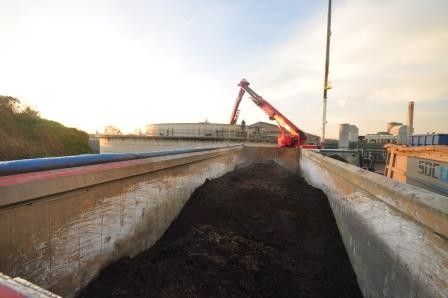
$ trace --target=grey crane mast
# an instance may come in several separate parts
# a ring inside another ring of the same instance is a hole
[[[331,26],[331,18],[332,0],[329,0],[328,5],[328,12],[327,29],[326,48],[325,71],[324,83],[323,102],[322,126],[322,131],[321,146],[324,147],[325,143],[325,132],[327,120],[326,122],[327,97],[327,90],[331,89],[331,86],[328,80],[330,57],[329,51],[330,49]]]

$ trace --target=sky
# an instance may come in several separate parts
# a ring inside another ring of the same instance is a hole
[[[238,90],[237,84],[244,77],[251,83],[251,87],[302,129],[310,133],[321,134],[322,94],[324,70],[327,0],[232,0],[224,1],[202,0],[149,0],[145,1],[91,0],[66,1],[56,0],[0,0],[0,95],[14,96],[39,111],[43,117],[91,132],[102,131],[106,125],[113,125],[128,133],[151,123],[207,121],[217,123],[228,123]],[[415,101],[415,133],[437,132],[448,133],[448,17],[448,0],[334,0],[331,47],[330,80],[333,88],[328,93],[327,137],[337,137],[339,123],[357,124],[361,134],[384,131],[389,121],[406,122],[407,102]],[[269,120],[247,97],[242,100],[239,122],[244,119],[247,123]]]

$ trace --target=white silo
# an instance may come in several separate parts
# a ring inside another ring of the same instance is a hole
[[[350,128],[350,124],[346,123],[342,123],[344,124],[339,124],[339,148],[348,148],[349,146],[349,138]]]
[[[393,127],[392,127],[390,131],[390,134],[394,136],[396,140],[397,144],[407,144],[408,142],[408,126],[406,125],[398,125]]]
[[[357,126],[355,125],[349,125],[349,142],[358,142],[359,132],[359,130]]]

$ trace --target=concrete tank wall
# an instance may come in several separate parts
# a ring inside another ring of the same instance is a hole
[[[301,173],[310,184],[321,189],[327,194],[342,237],[361,288],[365,297],[448,297],[448,201],[445,197],[405,184],[400,183],[379,175],[309,151],[302,151],[300,161]]]
[[[268,142],[254,142],[247,139],[238,138],[232,139],[203,138],[173,137],[151,137],[129,136],[111,136],[107,137],[100,137],[100,153],[130,153],[149,152],[161,150],[187,148],[202,146],[238,145],[243,143],[247,145],[261,147],[267,146],[268,147],[277,147],[276,143]]]
[[[163,123],[159,124],[153,124],[147,125],[146,130],[146,136],[165,136],[188,137],[235,137],[241,137],[242,129],[240,125],[235,125],[215,123]]]
[[[133,256],[153,245],[168,227],[196,188],[203,184],[206,179],[216,178],[238,167],[244,166],[261,159],[274,160],[281,164],[286,164],[292,172],[298,172],[298,149],[259,148],[261,149],[237,147],[170,156],[144,159],[0,177],[0,271],[12,277],[19,276],[65,297],[73,296],[94,277],[105,266],[125,256]]]

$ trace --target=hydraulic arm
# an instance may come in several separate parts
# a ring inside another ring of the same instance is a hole
[[[301,130],[282,114],[269,103],[249,87],[249,82],[244,79],[243,78],[238,85],[240,88],[233,111],[231,117],[230,124],[236,124],[238,118],[239,112],[239,105],[246,91],[251,96],[251,100],[261,109],[268,115],[270,120],[275,120],[277,123],[281,132],[278,138],[278,147],[298,147],[304,144],[306,140],[306,134]]]

